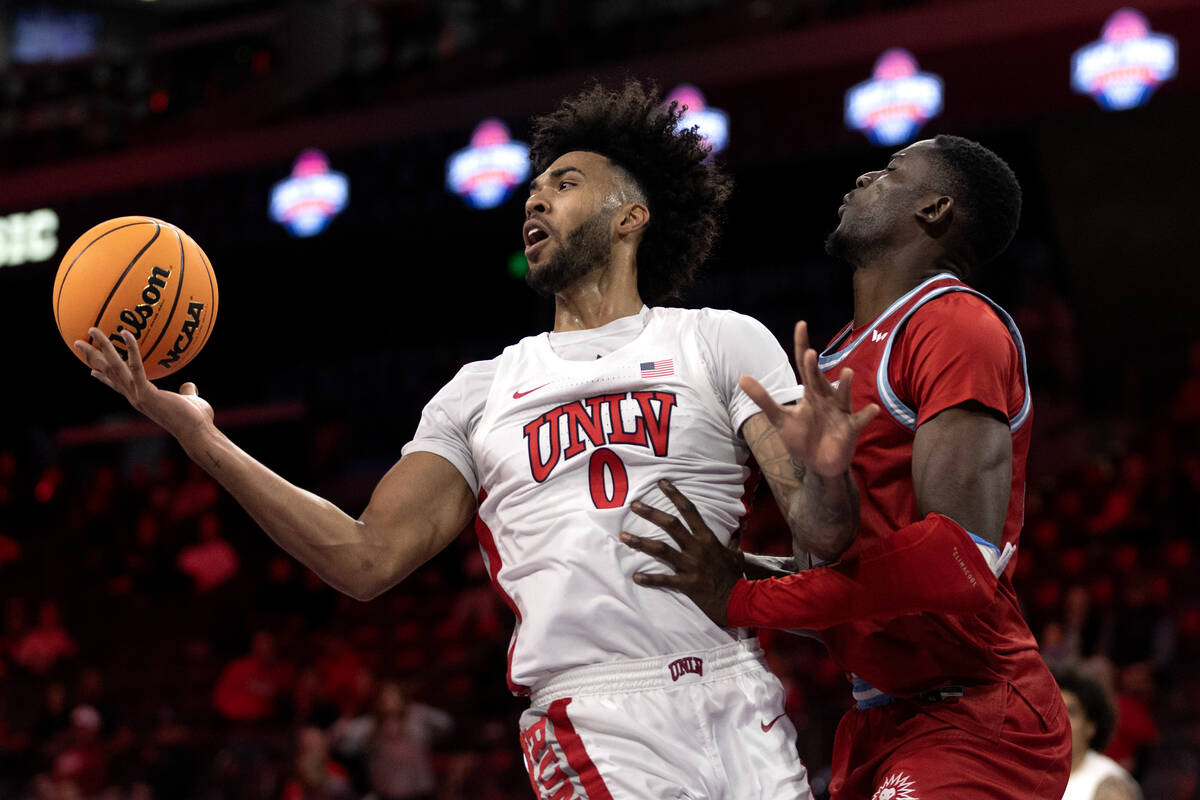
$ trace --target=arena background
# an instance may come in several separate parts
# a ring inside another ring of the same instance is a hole
[[[823,342],[850,316],[849,274],[821,252],[841,197],[860,173],[885,165],[889,151],[844,126],[843,98],[888,47],[905,47],[945,84],[944,108],[914,138],[950,131],[983,141],[1011,162],[1025,190],[1018,240],[976,283],[1015,313],[1028,342],[1036,411],[1029,502],[1016,586],[1048,661],[1084,661],[1110,680],[1121,712],[1111,753],[1132,768],[1150,798],[1200,798],[1200,591],[1194,578],[1200,502],[1200,234],[1196,143],[1200,137],[1200,6],[1192,0],[1142,0],[1136,9],[1178,43],[1179,69],[1142,107],[1113,113],[1069,88],[1070,54],[1096,39],[1117,2],[1044,3],[991,0],[657,0],[595,3],[558,0],[314,0],[252,3],[235,0],[109,0],[85,3],[11,2],[0,10],[0,309],[6,341],[0,409],[0,798],[247,798],[364,796],[371,780],[364,760],[337,750],[337,723],[372,713],[379,684],[395,680],[410,699],[451,712],[456,725],[433,745],[438,798],[530,797],[514,732],[523,701],[508,697],[502,676],[511,616],[491,594],[470,530],[401,586],[365,605],[337,595],[283,555],[236,505],[73,357],[56,332],[49,295],[60,256],[87,227],[115,215],[148,214],[179,224],[207,250],[221,285],[219,321],[203,353],[166,387],[194,380],[233,439],[274,469],[356,514],[414,429],[422,404],[464,363],[550,325],[552,308],[511,271],[520,247],[522,183],[499,208],[477,211],[445,189],[445,163],[484,117],[499,117],[524,141],[529,119],[595,78],[612,85],[629,75],[671,87],[692,82],[731,119],[725,162],[738,181],[722,244],[683,304],[729,307],[758,317],[784,340],[801,317]],[[833,726],[850,699],[847,683],[815,642],[765,635],[817,790],[825,786]],[[268,194],[306,147],[320,147],[350,183],[349,204],[318,237],[296,238],[268,218]],[[750,517],[746,539],[759,550],[780,551],[786,540],[768,497]],[[25,242],[30,211],[56,212],[53,255]]]

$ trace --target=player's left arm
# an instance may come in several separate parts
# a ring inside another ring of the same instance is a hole
[[[1018,347],[999,317],[978,298],[960,295],[939,299],[917,313],[897,346],[904,369],[897,377],[917,412],[911,472],[917,509],[922,518],[933,512],[949,517],[971,533],[1001,550],[1013,483],[1013,435],[1009,417],[1016,387],[1024,382]]]
[[[923,518],[932,512],[951,518],[968,531],[1000,548],[1012,486],[1012,437],[1008,420],[999,412],[976,401],[969,401],[943,410],[917,428],[913,446],[912,476],[919,515]]]

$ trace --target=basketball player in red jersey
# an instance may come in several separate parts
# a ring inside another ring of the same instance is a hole
[[[797,462],[831,477],[848,458],[862,497],[859,539],[840,561],[787,576],[753,581],[740,578],[741,554],[718,546],[695,509],[677,490],[667,489],[687,524],[661,511],[634,509],[672,534],[680,549],[626,535],[626,543],[672,564],[677,574],[634,577],[640,584],[680,589],[721,624],[819,629],[834,659],[851,674],[857,706],[843,718],[836,737],[831,792],[835,800],[899,798],[1060,798],[1070,769],[1071,730],[1060,696],[1021,614],[1011,580],[1022,517],[1031,410],[1021,337],[1008,314],[960,280],[1004,250],[1016,230],[1020,207],[1020,187],[1006,163],[981,145],[958,137],[940,135],[898,151],[884,169],[861,175],[839,210],[841,219],[825,249],[854,268],[854,318],[820,357],[809,348],[804,323],[796,327],[797,364],[809,396],[796,408],[779,407],[747,379],[743,385],[772,421]],[[878,405],[884,410],[838,453],[818,452],[808,442],[817,432],[805,416],[805,404]],[[858,376],[849,392],[828,383],[834,371],[849,368]],[[800,568],[812,565],[811,555],[795,548]]]

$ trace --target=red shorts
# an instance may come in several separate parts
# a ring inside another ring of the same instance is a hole
[[[1056,686],[1051,695],[1044,686],[1027,686],[1024,693],[1010,682],[982,688],[968,687],[964,697],[932,702],[901,700],[877,707],[847,712],[838,726],[833,753],[832,800],[1032,800],[1036,798],[1061,799],[1070,772],[1071,738],[1069,721]]]

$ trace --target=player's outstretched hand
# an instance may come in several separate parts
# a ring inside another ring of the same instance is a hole
[[[807,324],[802,321],[797,323],[794,334],[795,358],[800,381],[804,387],[804,397],[793,406],[778,405],[754,378],[747,376],[740,377],[739,385],[759,407],[778,431],[785,446],[794,460],[825,477],[834,477],[842,474],[849,468],[860,433],[880,409],[874,402],[857,411],[852,411],[851,394],[853,372],[848,368],[842,370],[836,386],[826,379],[819,369],[817,352],[809,347]]]
[[[674,589],[686,594],[716,625],[725,626],[728,601],[734,586],[743,574],[742,554],[740,550],[723,546],[702,519],[694,504],[668,480],[660,480],[657,485],[681,513],[683,520],[637,501],[630,505],[634,513],[663,529],[679,546],[678,550],[659,540],[644,538],[625,532],[620,535],[621,541],[630,547],[652,556],[674,568],[675,575],[634,573],[633,580],[643,586]]]
[[[127,350],[127,360],[122,358],[111,341],[97,328],[89,328],[90,342],[76,340],[73,345],[86,359],[91,369],[91,375],[124,396],[133,407],[179,438],[191,430],[212,423],[213,411],[210,405],[198,395],[194,383],[185,383],[178,393],[158,389],[146,377],[137,341],[129,331],[120,332]]]

